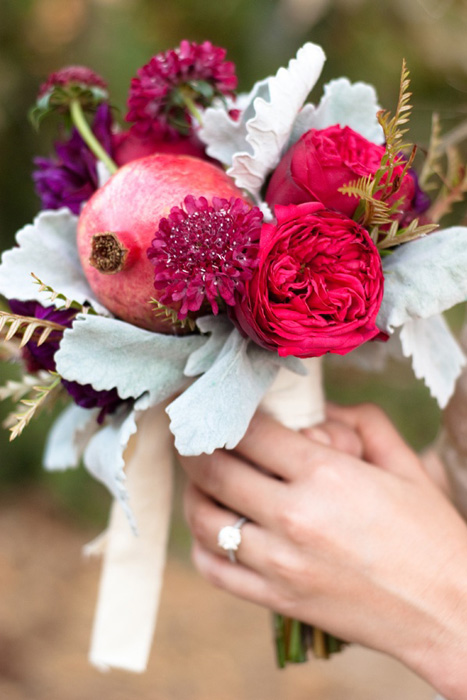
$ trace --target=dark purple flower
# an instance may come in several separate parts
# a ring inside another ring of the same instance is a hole
[[[229,305],[235,305],[234,294],[241,294],[246,280],[251,278],[256,262],[257,245],[263,217],[259,208],[250,206],[241,199],[233,197],[229,200],[214,197],[210,205],[204,196],[197,199],[188,195],[184,201],[184,208],[173,206],[168,217],[161,219],[157,233],[147,253],[155,268],[154,287],[158,291],[157,298],[164,305],[180,307],[178,315],[182,320],[190,312],[197,312],[206,301],[214,313],[218,314],[218,302],[220,297]]]
[[[84,408],[101,408],[97,420],[101,424],[106,415],[115,411],[122,402],[115,388],[108,391],[97,391],[89,384],[83,385],[75,382],[62,379],[62,384],[78,405]],[[55,371],[56,367],[54,357],[59,348],[62,332],[57,330],[52,332],[44,343],[39,346],[35,340],[30,340],[23,349],[23,357],[29,372],[36,372],[40,370]],[[77,311],[73,309],[58,309],[53,306],[45,307],[34,301],[22,301],[11,299],[9,303],[11,311],[18,315],[52,321],[67,328],[71,327]]]
[[[137,77],[132,79],[129,93],[127,121],[135,123],[133,128],[141,135],[152,133],[161,138],[179,133],[188,134],[191,130],[191,117],[186,105],[186,97],[196,105],[207,107],[215,96],[231,95],[237,86],[234,63],[225,60],[226,49],[214,46],[208,40],[200,44],[183,40],[178,48],[157,54],[144,66],[138,70]]]
[[[99,408],[101,409],[97,417],[97,421],[100,425],[104,420],[106,416],[115,412],[120,405],[124,402],[119,396],[116,389],[97,391],[89,384],[81,384],[77,382],[62,379],[62,384],[78,406],[86,409]]]
[[[69,141],[55,143],[56,158],[50,158],[38,157],[33,160],[37,168],[33,173],[36,190],[41,200],[43,209],[57,209],[63,206],[68,207],[74,214],[79,214],[82,204],[89,199],[98,187],[98,179],[96,163],[96,159],[84,142],[77,130],[73,128]],[[97,138],[108,153],[112,155],[111,111],[108,105],[103,104],[97,109],[93,125],[93,131]]]
[[[419,183],[418,175],[414,169],[410,168],[408,171],[414,182],[415,186],[415,191],[414,196],[412,200],[412,208],[415,215],[419,215],[425,212],[429,208],[431,204],[431,200],[427,193],[422,190]]]
[[[10,309],[15,314],[23,316],[51,321],[66,327],[71,327],[73,319],[76,315],[76,310],[70,309],[57,309],[53,306],[43,307],[40,303],[33,301],[20,301],[12,298],[9,302]],[[59,331],[53,331],[49,336],[46,342],[39,345],[33,340],[29,341],[25,347],[27,351],[25,355],[28,371],[33,372],[42,369],[50,371],[55,371],[54,353],[58,350],[60,341],[63,333]]]

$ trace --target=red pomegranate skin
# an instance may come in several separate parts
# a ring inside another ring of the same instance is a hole
[[[157,231],[159,220],[168,215],[172,207],[181,206],[185,197],[190,194],[196,197],[205,196],[209,201],[214,196],[229,199],[233,197],[245,198],[229,177],[219,168],[203,160],[185,155],[156,154],[130,162],[119,170],[97,191],[85,205],[79,218],[77,239],[79,254],[85,275],[97,299],[114,315],[139,327],[163,333],[174,333],[173,325],[160,315],[156,315],[151,300],[157,295],[153,285],[154,271],[153,266],[147,257],[146,252]],[[128,251],[123,270],[110,274],[104,274],[90,264],[93,235],[111,231]]]

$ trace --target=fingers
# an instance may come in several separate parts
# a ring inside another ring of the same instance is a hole
[[[237,453],[266,471],[274,474],[286,481],[293,481],[301,474],[309,471],[313,464],[326,458],[329,454],[329,447],[324,444],[322,439],[311,444],[309,438],[282,425],[268,415],[257,412],[253,418],[247,432],[235,449]]]
[[[228,559],[218,556],[196,543],[192,551],[192,559],[199,572],[212,584],[241,598],[271,609],[275,608],[275,600],[272,595],[270,584],[259,574],[238,563],[232,563]]]
[[[235,524],[239,518],[239,514],[235,514],[221,507],[215,503],[192,484],[188,484],[185,490],[184,499],[184,505],[185,517],[194,538],[204,549],[219,557],[228,558],[228,551],[221,548],[218,543],[218,534],[223,527]],[[250,568],[257,571],[263,571],[265,567],[264,555],[268,550],[270,537],[267,532],[252,522],[248,521],[241,528],[241,542],[235,554],[237,561]]]
[[[363,443],[358,433],[347,424],[341,421],[333,420],[329,420],[316,426],[304,429],[300,432],[309,439],[350,455],[359,458],[363,458]]]
[[[282,502],[284,483],[260,471],[231,452],[219,450],[210,455],[202,455],[195,457],[180,457],[180,461],[190,480],[204,492],[233,512],[246,516],[250,520],[263,524],[269,524],[273,522]]]
[[[377,405],[365,404],[347,407],[327,404],[327,415],[331,421],[338,421],[345,424],[357,433],[361,441],[363,458],[369,462],[375,465],[400,476],[416,478],[425,477],[421,463],[417,456],[400,435],[387,416]]]

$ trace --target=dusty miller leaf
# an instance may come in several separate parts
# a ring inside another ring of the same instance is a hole
[[[324,94],[318,106],[306,105],[300,113],[295,121],[289,144],[289,147],[311,128],[322,129],[338,124],[342,127],[348,126],[368,140],[381,145],[384,141],[383,131],[377,119],[377,114],[380,109],[374,88],[370,85],[362,82],[352,83],[346,78],[340,78],[330,82],[324,86]]]
[[[385,281],[383,301],[376,322],[380,329],[390,333],[410,319],[425,318],[436,315],[467,299],[467,227],[457,226],[430,234],[398,248],[390,255],[383,259],[383,266]]]
[[[456,382],[466,362],[465,356],[441,314],[425,319],[410,319],[401,327],[400,338],[404,355],[411,358],[414,371],[416,377],[424,380],[432,395],[438,402],[440,408],[445,408],[454,391]]]
[[[198,335],[180,336],[163,335],[139,328],[120,320],[98,316],[78,315],[71,328],[65,331],[59,350],[55,356],[57,370],[65,379],[83,384],[91,384],[96,391],[109,390],[115,388],[122,399],[136,398],[146,393],[149,395],[149,405],[153,405],[169,397],[187,382],[183,372],[188,356],[196,349],[206,342],[206,338]]]
[[[257,97],[253,104],[255,115],[246,122],[248,148],[243,152],[238,152],[233,156],[232,165],[228,172],[239,188],[248,190],[254,197],[259,198],[259,193],[266,177],[278,164],[290,137],[296,115],[319,78],[325,59],[322,49],[315,44],[307,43],[298,52],[296,58],[291,60],[287,68],[280,68],[276,75],[268,79],[269,98]]]
[[[6,251],[3,255],[0,267],[0,293],[7,298],[13,298],[23,301],[34,300],[44,304],[44,296],[31,276],[33,271],[39,278],[65,296],[82,304],[87,301],[100,313],[109,313],[95,298],[83,273],[76,243],[76,234],[77,218],[66,207],[59,210],[41,212],[31,225],[26,226],[18,232],[16,238],[18,246]],[[56,307],[64,306],[64,302],[57,298]]]
[[[123,455],[130,439],[137,431],[137,413],[134,409],[122,408],[119,412],[113,415],[108,423],[92,436],[85,449],[83,459],[85,467],[93,476],[107,487],[110,492],[120,503],[123,508],[133,530],[136,534],[136,523],[130,507],[128,494],[125,483],[126,477],[124,471],[125,464]]]
[[[203,453],[212,453],[215,449],[224,447],[233,448],[243,436],[258,405],[278,372],[279,364],[274,354],[260,348],[241,336],[237,330],[233,329],[216,360],[209,369],[165,409],[171,420],[170,428],[175,437],[175,444],[180,453],[186,455],[193,455]]]
[[[44,457],[44,467],[51,471],[60,471],[78,466],[84,450],[92,435],[100,428],[96,420],[100,409],[86,409],[72,403],[59,415],[49,432],[46,443]]]

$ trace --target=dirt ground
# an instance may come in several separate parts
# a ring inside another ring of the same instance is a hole
[[[100,700],[103,696],[117,700],[332,700],[433,700],[433,691],[398,664],[380,655],[357,648],[350,648],[330,662],[314,662],[282,671],[275,670],[267,612],[213,589],[201,580],[189,563],[175,553],[169,559],[156,637],[148,671],[143,676],[117,672],[101,673],[88,665],[87,652],[99,575],[99,562],[83,560],[80,548],[97,534],[72,523],[45,492],[39,490],[0,501],[0,700]]]

